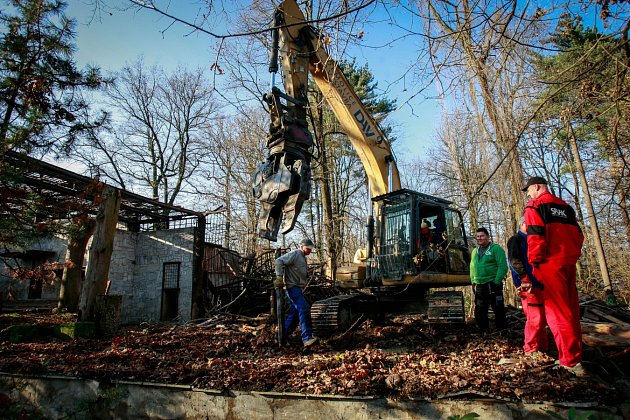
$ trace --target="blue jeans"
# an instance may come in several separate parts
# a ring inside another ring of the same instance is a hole
[[[301,288],[296,286],[287,289],[286,294],[291,304],[286,317],[285,324],[285,337],[289,337],[297,327],[298,321],[301,329],[301,338],[303,343],[309,340],[313,337],[310,307],[304,296]]]

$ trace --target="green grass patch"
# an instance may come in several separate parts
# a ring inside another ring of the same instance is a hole
[[[55,333],[58,337],[67,339],[72,338],[76,338],[80,337],[85,338],[90,338],[95,336],[95,322],[68,322],[66,323],[60,324],[55,327]]]

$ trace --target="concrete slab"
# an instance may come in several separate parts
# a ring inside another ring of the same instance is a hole
[[[370,397],[348,397],[329,395],[311,395],[280,393],[246,392],[194,389],[188,386],[123,381],[111,382],[55,376],[23,376],[0,373],[0,393],[7,395],[13,403],[37,410],[44,418],[107,419],[137,418],[160,419],[228,419],[233,420],[284,419],[325,420],[348,419],[364,420],[373,419],[447,419],[473,413],[478,414],[480,419],[552,419],[554,413],[562,418],[585,418],[590,412],[599,418],[622,419],[628,414],[627,407],[597,407],[586,404],[562,405],[547,403],[528,404],[515,402],[484,400],[395,401],[390,399]],[[568,414],[570,409],[574,410],[573,417]]]

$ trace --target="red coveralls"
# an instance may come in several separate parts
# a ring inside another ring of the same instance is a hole
[[[564,201],[546,191],[536,199],[528,202],[525,211],[525,220],[527,224],[528,260],[534,267],[533,272],[535,276],[544,286],[542,294],[547,322],[554,337],[559,354],[560,364],[567,366],[573,366],[582,361],[582,338],[579,314],[579,301],[576,285],[576,263],[581,254],[581,250],[584,238],[575,216],[575,210]]]
[[[524,352],[529,353],[537,351],[544,352],[548,351],[548,343],[547,334],[545,330],[546,320],[544,306],[544,301],[542,295],[543,291],[538,288],[533,288],[528,292],[522,292],[518,294],[521,300],[524,313],[526,317],[526,324],[524,330]]]

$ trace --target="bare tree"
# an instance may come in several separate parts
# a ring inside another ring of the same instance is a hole
[[[492,1],[447,3],[430,1],[417,4],[423,20],[433,68],[437,71],[439,85],[457,89],[462,93],[461,97],[478,119],[478,126],[485,131],[480,139],[491,143],[497,159],[489,163],[498,165],[498,170],[489,174],[506,182],[493,184],[500,189],[493,191],[495,196],[506,196],[500,206],[507,206],[509,213],[506,217],[511,220],[514,229],[516,218],[521,214],[525,198],[521,191],[523,170],[517,144],[531,114],[525,103],[532,98],[531,70],[528,64],[528,45],[534,43],[542,27],[540,11],[519,8],[516,1],[497,3]],[[443,83],[447,80],[460,82]]]
[[[540,81],[531,69],[536,50],[544,50],[546,55],[557,52],[543,43],[558,21],[558,15],[546,5],[546,10],[527,3],[490,1],[378,3],[382,15],[370,15],[372,8],[363,8],[360,13],[344,14],[356,7],[371,6],[373,2],[332,1],[300,3],[307,17],[330,37],[332,57],[344,57],[349,45],[361,41],[360,27],[370,19],[384,16],[405,34],[401,40],[408,43],[410,38],[427,40],[418,50],[417,66],[399,70],[409,92],[405,105],[413,106],[412,99],[427,94],[426,86],[434,81],[450,115],[465,116],[465,125],[451,120],[440,132],[442,147],[424,164],[435,173],[427,187],[440,196],[448,196],[468,207],[470,224],[488,223],[498,232],[512,233],[526,198],[520,189],[524,175],[539,174],[547,177],[560,195],[570,194],[581,212],[581,198],[575,171],[570,170],[572,159],[557,115],[535,119],[547,98],[540,95]],[[600,44],[596,61],[590,47],[573,57],[575,74],[550,68],[566,80],[552,81],[552,96],[586,95],[580,118],[589,117],[603,147],[592,147],[576,129],[579,153],[585,164],[587,182],[593,185],[594,212],[608,229],[602,233],[605,238],[629,238],[628,193],[628,122],[627,96],[628,43],[627,2],[585,2],[555,3],[568,14],[582,12],[582,8],[598,4],[611,32],[620,36],[615,50],[609,48],[612,44]],[[268,32],[271,26],[274,1],[255,2],[238,15],[239,25],[232,25],[230,34],[215,34],[207,25],[222,9],[212,1],[191,27],[217,39],[217,53],[212,67],[215,76],[229,78],[231,90],[222,92],[240,112],[245,125],[257,125],[249,109],[268,89],[269,77],[266,72]],[[345,185],[329,183],[326,189],[321,185],[314,189],[315,199],[324,202],[326,207],[313,206],[310,213],[312,234],[323,231],[315,226],[327,225],[325,220],[346,221],[332,213],[342,211],[343,203],[333,201]],[[222,157],[215,166],[223,170],[217,181],[231,178],[242,169]],[[347,163],[343,159],[336,161],[337,153],[330,153],[316,169],[326,173]],[[222,184],[221,194],[230,196],[223,199],[233,210],[235,195],[229,184]],[[168,2],[131,2],[162,6],[168,13]],[[579,78],[574,75],[594,74],[603,73],[602,78]],[[326,134],[325,143],[339,141],[334,134]],[[333,127],[321,124],[322,134],[335,131]],[[413,20],[413,26],[404,26],[403,14]],[[574,91],[563,89],[572,77]],[[424,27],[420,34],[417,28],[418,18]],[[346,206],[341,215],[345,216],[353,206]],[[600,63],[611,63],[602,73]]]
[[[208,153],[203,157],[204,163],[199,169],[199,174],[205,181],[197,186],[197,191],[207,202],[220,203],[225,207],[226,219],[229,228],[224,239],[224,245],[248,253],[256,249],[258,244],[257,229],[258,212],[255,205],[255,200],[251,191],[251,176],[264,155],[265,146],[264,141],[268,122],[266,113],[261,109],[250,109],[246,116],[242,115],[221,119],[211,126],[207,126],[208,133],[204,141]]]
[[[444,115],[441,127],[435,132],[439,143],[429,150],[427,158],[417,160],[406,170],[412,178],[422,181],[422,185],[410,184],[411,187],[453,201],[453,206],[461,210],[467,223],[469,232],[480,226],[486,226],[492,231],[502,231],[503,227],[493,228],[497,223],[502,224],[503,218],[503,208],[496,205],[502,198],[490,192],[499,191],[496,182],[491,175],[493,166],[497,164],[495,148],[485,138],[486,133],[483,127],[479,127],[477,117],[471,112],[464,110],[455,110]]]
[[[205,73],[200,69],[190,70],[180,68],[169,74],[157,67],[147,68],[141,59],[125,67],[117,75],[116,81],[107,93],[115,115],[111,137],[107,139],[95,139],[90,145],[103,153],[89,156],[99,156],[99,160],[88,162],[93,172],[129,189],[148,190],[152,198],[173,205],[180,194],[195,191],[190,185],[207,150],[204,140],[208,133],[206,128],[211,125],[220,107],[213,90],[208,84]]]
[[[627,114],[630,108],[621,96],[626,97],[630,85],[626,76],[628,68],[627,25],[618,33],[601,33],[596,29],[583,27],[581,18],[566,13],[560,20],[551,40],[558,49],[557,53],[541,57],[537,64],[540,76],[550,87],[540,94],[548,101],[538,117],[544,132],[553,140],[550,144],[555,153],[562,156],[566,166],[562,171],[572,176],[565,183],[574,185],[578,214],[582,215],[585,236],[589,245],[585,250],[587,264],[583,269],[585,276],[583,285],[590,285],[593,274],[603,280],[605,292],[611,302],[615,300],[612,291],[612,283],[602,237],[617,236],[616,245],[627,249],[628,239],[628,185],[627,142],[621,134],[628,131],[628,118],[618,118]],[[554,95],[554,86],[558,86],[562,95]],[[591,268],[599,265],[599,274]],[[602,227],[607,228],[608,232],[603,232]],[[578,184],[581,190],[578,196]]]

